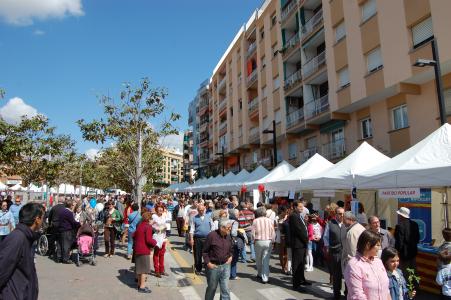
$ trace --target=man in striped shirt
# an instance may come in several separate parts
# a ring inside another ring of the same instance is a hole
[[[256,210],[256,218],[253,222],[252,227],[252,234],[255,240],[256,263],[258,272],[257,276],[261,281],[264,284],[268,283],[269,279],[269,265],[272,246],[272,241],[273,243],[275,237],[274,222],[266,216],[266,209],[263,207],[261,207]]]
[[[240,229],[244,229],[246,234],[249,245],[250,245],[251,257],[252,260],[247,260],[246,246],[245,248],[244,246],[241,254],[242,258],[242,262],[255,262],[255,255],[254,242],[253,237],[251,232],[252,226],[252,224],[255,218],[255,216],[254,212],[250,209],[249,208],[247,203],[243,202],[240,203],[241,209],[238,216],[239,227]]]

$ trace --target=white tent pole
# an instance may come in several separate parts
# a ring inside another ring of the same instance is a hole
[[[448,217],[448,208],[447,197],[448,187],[445,187],[445,190],[443,194],[442,193],[443,199],[443,203],[442,203],[444,206],[444,214],[445,228],[449,228]]]

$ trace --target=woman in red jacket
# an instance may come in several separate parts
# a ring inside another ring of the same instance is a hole
[[[151,249],[155,246],[157,242],[153,239],[153,230],[150,222],[152,215],[150,212],[147,211],[142,214],[142,220],[134,234],[135,267],[135,271],[137,275],[138,279],[138,292],[143,293],[149,293],[151,292],[149,288],[145,286],[146,278],[146,274],[149,274],[151,270],[150,263],[150,257]]]

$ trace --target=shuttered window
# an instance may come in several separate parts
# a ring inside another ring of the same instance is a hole
[[[346,33],[345,24],[343,20],[337,27],[336,25],[335,32],[335,42],[337,42],[346,36]]]
[[[374,72],[375,71],[381,68],[383,64],[382,60],[381,51],[380,47],[377,48],[367,54],[367,59],[368,73]]]
[[[413,44],[414,48],[419,46],[423,44],[432,39],[433,35],[432,18],[430,17],[412,27],[412,34]]]
[[[340,88],[344,87],[348,85],[350,81],[349,80],[349,76],[348,67],[346,67],[342,69],[338,72],[338,87]]]
[[[377,10],[376,5],[376,0],[367,0],[362,6],[362,22],[364,22],[376,14]]]

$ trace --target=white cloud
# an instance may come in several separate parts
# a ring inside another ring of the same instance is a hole
[[[0,108],[0,116],[8,123],[12,124],[16,124],[20,122],[23,116],[29,117],[33,117],[37,115],[38,111],[33,107],[25,103],[22,99],[18,97],[14,97],[9,100],[4,106]]]
[[[37,36],[40,36],[45,35],[45,31],[37,29],[33,31],[33,34]]]
[[[63,18],[71,15],[76,16],[80,16],[84,15],[82,4],[82,0],[0,0],[0,17],[6,22],[10,24],[24,26],[33,24],[34,19],[43,20],[53,18]]]
[[[99,149],[91,148],[89,149],[85,152],[85,155],[89,158],[87,159],[94,160],[98,157],[100,149],[99,151]]]
[[[170,135],[160,138],[160,144],[164,147],[178,150],[178,151],[182,152],[183,148],[183,133],[176,135]]]

